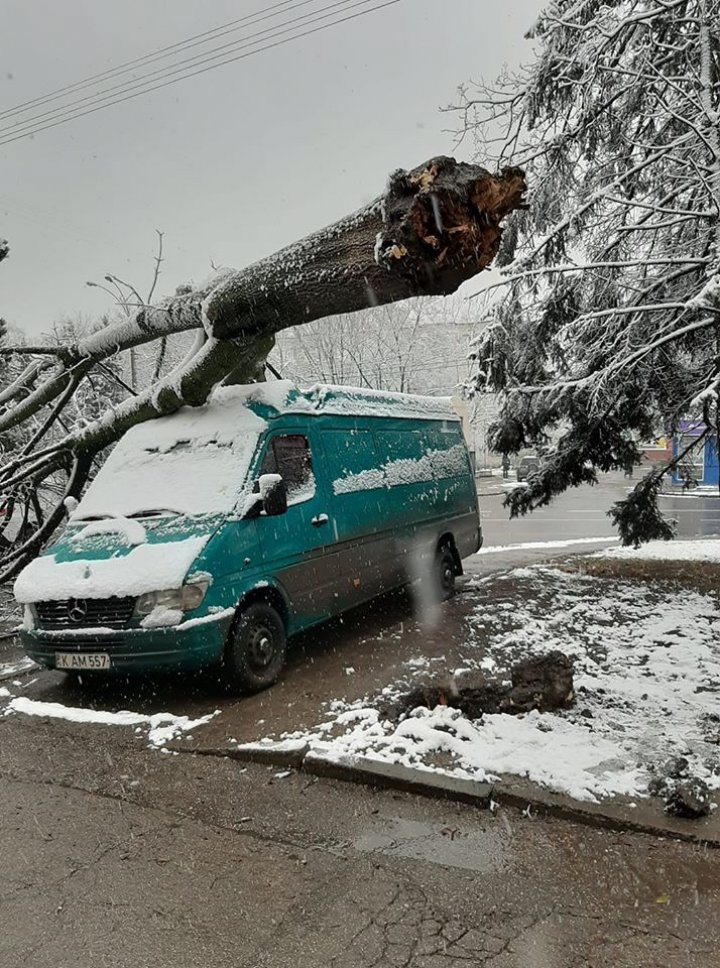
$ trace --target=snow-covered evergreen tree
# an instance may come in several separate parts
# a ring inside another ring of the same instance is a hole
[[[626,468],[640,460],[639,442],[670,430],[687,414],[704,416],[709,433],[717,433],[720,378],[720,0],[553,0],[530,33],[536,44],[534,64],[489,86],[463,92],[464,127],[475,135],[484,159],[489,150],[526,168],[531,190],[529,211],[515,214],[501,250],[504,279],[490,294],[486,315],[489,324],[477,348],[477,386],[505,391],[505,407],[493,433],[495,449],[510,452],[544,443],[553,429],[557,437],[528,488],[515,490],[508,501],[514,514],[537,508],[569,486],[594,481],[596,470]],[[656,499],[665,465],[645,477],[628,500],[612,509],[626,543],[671,534],[658,512]]]

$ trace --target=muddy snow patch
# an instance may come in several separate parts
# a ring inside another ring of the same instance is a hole
[[[4,711],[5,716],[17,713],[35,717],[45,717],[65,720],[69,722],[116,726],[133,726],[137,728],[147,727],[148,745],[158,748],[180,735],[207,723],[217,715],[219,710],[202,717],[195,719],[163,712],[147,715],[126,711],[113,712],[79,707],[72,707],[57,703],[34,700],[24,697],[14,697],[7,705]]]
[[[40,668],[38,664],[28,657],[23,657],[14,661],[4,663],[0,663],[0,682],[34,670]]]

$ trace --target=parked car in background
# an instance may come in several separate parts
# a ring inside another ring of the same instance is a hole
[[[144,423],[127,432],[98,473],[57,540],[23,570],[15,582],[16,599],[26,606],[22,642],[27,654],[43,665],[73,672],[107,673],[143,669],[216,667],[227,684],[240,690],[260,690],[276,680],[284,663],[287,638],[396,587],[418,581],[438,601],[451,595],[463,558],[478,550],[482,542],[475,484],[459,418],[448,399],[319,386],[305,392],[284,381],[245,387],[218,388],[208,404]]]
[[[523,456],[520,460],[516,469],[516,477],[518,481],[526,481],[530,475],[536,472],[539,466],[539,458],[537,454]]]

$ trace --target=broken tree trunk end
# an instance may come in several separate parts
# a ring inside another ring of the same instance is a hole
[[[204,324],[210,335],[220,339],[235,339],[280,330],[332,315],[344,314],[418,295],[447,295],[490,264],[500,244],[502,218],[524,206],[525,179],[522,171],[511,167],[494,176],[483,168],[440,156],[411,171],[396,171],[390,178],[386,192],[363,209],[256,264],[226,277],[206,299]]]

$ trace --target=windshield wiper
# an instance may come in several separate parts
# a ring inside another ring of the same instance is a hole
[[[133,519],[147,517],[172,516],[179,516],[180,512],[167,508],[152,508],[134,512],[126,517]]]

